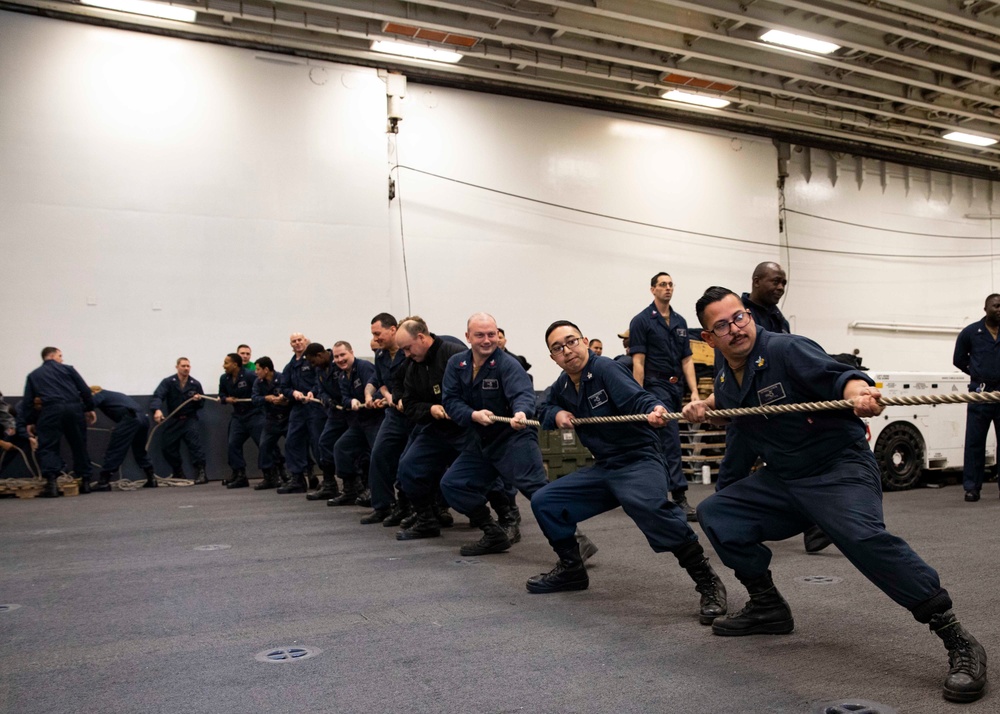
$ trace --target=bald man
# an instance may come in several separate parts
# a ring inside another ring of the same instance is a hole
[[[311,449],[313,454],[319,454],[319,442],[326,420],[326,415],[322,405],[308,400],[307,396],[313,391],[316,381],[313,367],[303,354],[310,343],[303,333],[292,333],[289,340],[294,354],[282,372],[282,382],[285,390],[284,395],[292,406],[288,421],[288,430],[285,442],[285,454],[287,469],[291,475],[289,483],[277,488],[278,494],[306,493]]]
[[[445,370],[442,386],[442,403],[449,419],[466,429],[465,443],[462,451],[441,479],[441,490],[450,506],[469,517],[472,525],[483,530],[484,535],[478,542],[462,546],[459,552],[467,557],[502,552],[511,548],[516,523],[507,496],[490,498],[490,493],[504,494],[517,488],[530,497],[547,483],[536,428],[526,428],[524,421],[534,414],[536,401],[531,380],[517,359],[501,348],[496,320],[488,313],[477,313],[468,318],[466,336],[470,348],[451,357]],[[500,523],[494,520],[487,505],[487,500],[496,508]],[[492,416],[511,418],[511,423],[493,423]]]

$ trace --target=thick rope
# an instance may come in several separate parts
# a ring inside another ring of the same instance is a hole
[[[808,412],[854,408],[853,399],[785,404],[706,411],[706,418],[723,418],[745,416]],[[881,406],[908,406],[923,405],[1000,402],[1000,392],[966,392],[962,393],[896,397],[882,397],[877,400]],[[643,414],[577,418],[571,420],[571,425],[605,424],[638,422],[647,421],[647,415]],[[663,415],[664,421],[686,421],[680,412],[669,412]],[[490,416],[492,422],[510,423],[513,421],[510,417]],[[536,420],[522,420],[524,425],[540,427],[540,422]]]
[[[197,399],[213,401],[218,403],[220,400],[219,398],[206,395],[197,395],[188,399],[183,402],[166,416],[160,423],[156,424],[150,432],[144,448],[148,451],[154,435],[157,429],[163,425],[181,409],[186,405],[192,401],[196,401]]]

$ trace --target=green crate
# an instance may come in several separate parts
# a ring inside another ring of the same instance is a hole
[[[589,454],[565,455],[560,455],[554,454],[545,459],[544,463],[549,480],[551,481],[574,472],[584,467],[594,463],[594,458]]]

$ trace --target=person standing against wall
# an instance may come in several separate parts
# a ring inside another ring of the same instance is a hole
[[[41,404],[36,423],[28,425],[26,409],[18,410],[17,421],[31,436],[37,436],[39,464],[46,483],[42,496],[56,498],[59,494],[57,481],[62,465],[59,449],[61,439],[65,437],[72,450],[74,463],[74,475],[81,480],[81,493],[90,493],[91,465],[86,443],[86,426],[96,424],[96,414],[91,389],[74,368],[64,364],[61,350],[55,347],[44,347],[41,353],[42,365],[31,372],[26,379],[22,404],[29,405],[39,399]]]
[[[689,387],[693,401],[699,398],[697,383],[688,333],[688,326],[685,318],[672,309],[670,304],[675,285],[667,272],[659,272],[649,282],[654,301],[632,319],[629,329],[630,352],[633,362],[633,376],[640,385],[663,402],[669,412],[679,412],[684,394],[684,382]],[[671,419],[659,433],[666,463],[668,486],[674,501],[681,507],[689,521],[695,520],[696,516],[686,497],[688,484],[681,467],[681,452],[678,423]]]
[[[984,318],[965,327],[957,337],[953,360],[953,365],[971,377],[969,390],[973,392],[989,392],[1000,391],[1000,301],[1000,294],[991,294],[986,298],[984,306]],[[985,468],[985,448],[988,434],[991,424],[1000,443],[1000,403],[971,404],[967,405],[967,415],[963,472],[963,483],[966,502],[979,502]]]
[[[245,344],[240,344],[237,349],[236,352],[240,357],[243,363],[244,368],[252,373],[255,373],[256,366],[252,359],[252,352],[250,347]]]
[[[170,466],[174,477],[185,479],[181,454],[181,442],[186,443],[196,472],[195,484],[208,484],[205,468],[206,459],[199,428],[198,412],[204,407],[202,386],[198,380],[190,376],[191,364],[187,357],[179,357],[175,363],[176,375],[163,379],[154,392],[150,405],[154,420],[159,425],[170,417],[163,427],[161,446],[163,456]]]

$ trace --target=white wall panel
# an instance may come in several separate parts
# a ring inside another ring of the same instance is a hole
[[[182,353],[193,360],[194,374],[208,384],[216,383],[223,355],[244,340],[282,365],[289,354],[287,334],[300,329],[316,340],[351,339],[361,352],[368,353],[368,317],[389,306],[389,281],[371,281],[368,270],[389,260],[385,155],[385,88],[374,72],[328,64],[281,64],[256,58],[253,52],[0,12],[0,236],[4,273],[0,294],[5,313],[6,337],[0,345],[0,390],[18,394],[43,345],[56,344],[90,381],[131,393],[149,393]]]
[[[956,333],[929,335],[906,331],[853,329],[849,325],[855,321],[963,326],[982,317],[984,298],[996,290],[997,243],[993,236],[994,221],[969,217],[990,214],[992,194],[990,183],[864,160],[859,174],[857,159],[816,151],[795,153],[787,189],[786,207],[809,215],[788,214],[787,239],[791,250],[783,253],[789,274],[789,289],[782,309],[793,319],[795,331],[813,337],[832,353],[860,349],[866,365],[879,370],[950,371]]]
[[[536,385],[543,388],[558,374],[543,345],[544,328],[556,318],[577,321],[587,336],[603,338],[610,356],[621,352],[616,334],[628,327],[630,318],[650,303],[649,280],[659,269],[671,272],[677,286],[673,305],[694,324],[694,303],[706,286],[720,283],[743,289],[756,262],[779,257],[775,150],[769,142],[686,131],[598,113],[502,97],[411,85],[397,145],[400,164],[424,172],[398,170],[413,310],[427,318],[434,331],[460,333],[469,314],[480,309],[493,313],[507,332],[511,350],[525,355],[535,366]],[[688,234],[684,230],[738,241]],[[593,213],[628,219],[620,222]]]

